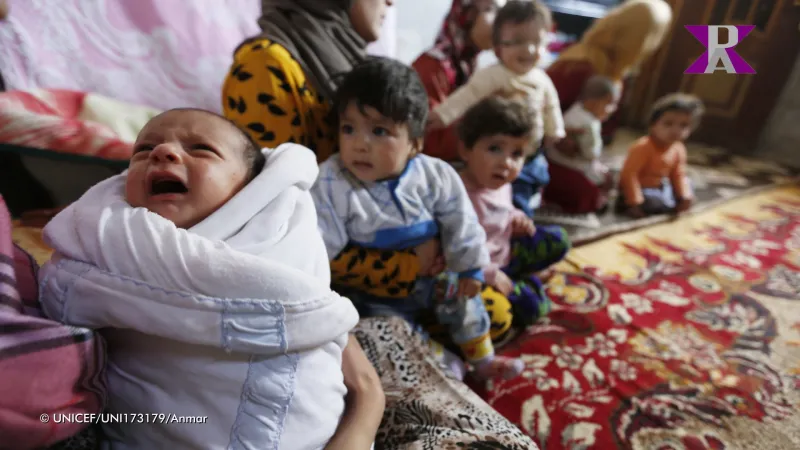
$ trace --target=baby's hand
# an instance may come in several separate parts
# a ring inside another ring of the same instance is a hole
[[[512,220],[512,235],[516,237],[527,236],[532,236],[536,233],[536,229],[532,219],[519,215],[521,216],[515,216]]]
[[[426,131],[430,131],[443,128],[445,127],[443,121],[439,115],[432,111],[431,111],[427,121],[426,127]]]
[[[493,286],[496,290],[502,294],[507,297],[512,292],[514,288],[514,284],[512,280],[502,271],[498,271],[495,276]]]
[[[479,294],[481,289],[482,284],[480,281],[470,278],[463,278],[459,280],[458,287],[458,298],[471,298]]]

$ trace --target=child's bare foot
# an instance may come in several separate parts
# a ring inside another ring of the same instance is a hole
[[[524,364],[521,359],[496,356],[489,360],[478,364],[475,368],[475,373],[479,378],[484,379],[493,378],[497,376],[501,376],[506,379],[510,379],[519,375],[524,370]]]

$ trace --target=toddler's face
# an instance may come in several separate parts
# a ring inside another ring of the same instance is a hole
[[[468,175],[482,187],[490,189],[497,189],[508,183],[512,182],[517,178],[532,147],[532,139],[530,135],[518,137],[507,135],[499,134],[480,138],[471,149],[462,149],[461,156],[465,163]]]
[[[362,182],[372,182],[400,175],[420,144],[409,138],[408,128],[405,124],[397,123],[379,113],[375,108],[368,106],[361,107],[352,101],[339,116],[339,151],[343,165]]]
[[[685,141],[691,133],[692,129],[692,116],[688,113],[677,111],[666,111],[650,128],[651,133],[662,145],[671,145],[676,142],[681,141]]]
[[[200,222],[224,204],[246,184],[247,170],[242,153],[244,144],[243,139],[234,127],[219,118],[207,113],[183,110],[166,112],[149,121],[138,136],[128,170],[125,192],[127,202],[135,207],[143,207],[171,221],[180,228],[189,228]]]
[[[584,108],[599,120],[602,122],[606,121],[616,110],[618,106],[619,100],[615,95],[611,94],[605,97],[585,100],[583,103]]]
[[[548,33],[541,20],[536,19],[517,24],[513,23],[506,23],[500,28],[499,37],[500,41],[495,44],[495,53],[504,66],[518,74],[524,74],[533,69],[547,50],[548,40]]]

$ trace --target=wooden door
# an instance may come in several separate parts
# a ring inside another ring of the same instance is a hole
[[[707,112],[702,125],[691,139],[742,153],[754,152],[760,134],[788,78],[800,51],[800,0],[667,0],[673,8],[674,17],[672,28],[660,50],[643,66],[630,91],[623,114],[627,125],[644,126],[648,109],[655,99],[670,92],[681,91],[695,94],[705,101]],[[755,69],[756,75],[728,74],[721,70],[711,74],[686,74],[682,73],[706,50],[683,26],[700,24],[723,25],[755,25],[755,29],[737,45],[736,52]]]

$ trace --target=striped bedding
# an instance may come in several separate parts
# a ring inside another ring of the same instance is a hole
[[[40,417],[60,413],[99,413],[105,401],[103,371],[105,347],[100,337],[91,330],[65,326],[42,317],[38,307],[36,273],[36,264],[31,256],[12,243],[11,219],[4,201],[0,195],[0,371],[2,378],[0,385],[0,445],[12,444],[8,448],[23,449],[48,447],[80,432],[86,426],[78,423],[56,423],[52,420],[44,422]]]

